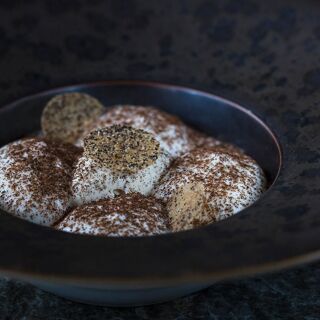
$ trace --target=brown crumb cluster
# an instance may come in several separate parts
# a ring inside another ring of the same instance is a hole
[[[204,184],[198,181],[194,181],[181,186],[177,190],[170,199],[167,204],[167,209],[168,211],[170,224],[172,231],[178,231],[190,229],[199,226],[207,224],[213,221],[217,220],[216,213],[211,210],[209,206]]]
[[[197,148],[181,157],[175,161],[169,170],[160,181],[154,192],[156,197],[168,203],[169,216],[175,230],[187,229],[216,220],[220,220],[230,216],[250,205],[258,199],[261,194],[265,189],[266,182],[263,172],[254,160],[240,152],[236,152],[222,146],[207,148]],[[202,213],[202,217],[199,211],[199,209]]]
[[[50,225],[60,217],[69,206],[71,199],[71,183],[73,166],[81,151],[76,147],[61,143],[52,142],[39,138],[27,138],[7,145],[0,150],[0,179],[5,187],[1,189],[0,200],[0,206],[4,209],[22,218],[39,223],[39,224]]]
[[[103,112],[104,108],[98,100],[87,94],[79,93],[67,93],[65,94],[57,95],[48,102],[43,111],[41,121],[42,130],[45,136],[50,139],[58,140],[69,143],[75,143],[83,134],[87,127],[91,125]]]
[[[147,197],[141,195],[137,193],[128,194],[120,193],[116,198],[101,200],[84,205],[78,207],[71,212],[61,221],[56,226],[57,229],[69,232],[106,236],[140,236],[158,234],[168,232],[167,215],[163,204],[158,200],[151,196]]]
[[[93,131],[84,138],[84,151],[85,155],[97,161],[110,169],[116,173],[122,173],[133,174],[153,164],[157,159],[160,153],[160,147],[158,142],[154,139],[152,135],[140,129],[136,129],[132,127],[116,125]]]

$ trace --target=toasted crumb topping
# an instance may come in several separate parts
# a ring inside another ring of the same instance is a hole
[[[136,129],[128,126],[116,125],[93,131],[84,139],[84,151],[85,155],[97,161],[114,172],[122,174],[124,173],[133,174],[155,163],[160,153],[160,148],[159,144],[150,133],[148,133],[140,129]]]
[[[198,181],[194,181],[181,186],[177,190],[173,195],[168,202],[167,207],[169,217],[170,225],[173,231],[177,231],[190,229],[199,226],[209,223],[213,221],[217,220],[218,212],[214,212],[210,207],[208,203],[207,195],[205,191],[205,187],[203,183]]]
[[[48,102],[43,111],[41,121],[42,131],[47,138],[70,143],[75,143],[87,128],[89,126],[103,113],[104,108],[98,100],[87,94],[81,93],[66,93],[54,97]]]

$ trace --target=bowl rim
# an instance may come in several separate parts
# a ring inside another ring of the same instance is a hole
[[[285,166],[288,160],[283,154],[290,153],[290,145],[280,131],[267,125],[268,121],[261,120],[264,116],[256,111],[253,104],[243,103],[233,96],[231,100],[225,97],[190,87],[143,80],[107,80],[59,87],[23,97],[0,108],[0,115],[37,98],[69,91],[84,91],[103,86],[138,86],[166,91],[171,90],[204,96],[221,102],[244,112],[260,124],[274,139],[278,147],[280,158],[280,166],[276,178],[269,189],[258,202],[246,209],[242,213],[220,222],[196,229],[175,233],[148,237],[126,238],[95,237],[84,235],[69,234],[28,222],[6,214],[0,216],[0,253],[3,257],[0,262],[0,270],[2,274],[30,280],[34,279],[83,285],[93,285],[98,286],[107,284],[122,285],[139,285],[148,286],[195,282],[209,282],[232,277],[280,269],[304,262],[313,261],[320,258],[320,240],[311,242],[306,232],[294,235],[284,231],[281,219],[275,220],[272,230],[281,232],[276,235],[265,232],[259,218],[263,217],[266,222],[266,209],[278,203],[282,204],[288,200],[281,190],[281,185],[293,181],[280,170]],[[263,238],[260,245],[254,245],[246,249],[240,245],[253,240],[248,233],[248,224],[259,228],[259,236]],[[232,235],[235,230],[242,235],[241,241],[237,241]],[[241,256],[244,260],[234,266],[234,258]],[[261,248],[266,248],[266,243],[270,244],[265,253],[261,255]],[[167,243],[176,243],[176,251]],[[284,243],[287,247],[281,244],[281,236],[285,239]],[[22,231],[18,235],[13,232],[18,229]],[[297,246],[299,241],[303,241],[303,246]],[[46,246],[42,243],[42,239],[46,239]],[[260,216],[253,211],[259,211]],[[320,231],[320,226],[316,229]]]

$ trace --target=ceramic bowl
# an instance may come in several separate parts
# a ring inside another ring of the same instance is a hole
[[[302,190],[292,202],[287,187],[304,182],[291,171],[283,170],[290,162],[292,171],[298,163],[294,157],[285,156],[294,152],[294,145],[288,144],[278,131],[266,124],[268,120],[261,108],[258,115],[254,104],[245,104],[241,101],[232,101],[225,97],[189,88],[172,85],[139,81],[107,81],[59,88],[23,98],[0,109],[0,146],[39,130],[41,112],[46,102],[56,94],[74,91],[86,92],[101,100],[107,107],[118,104],[152,105],[181,117],[186,123],[209,134],[239,146],[255,159],[265,171],[269,182],[269,188],[255,204],[231,218],[193,230],[156,236],[131,238],[99,237],[66,233],[27,222],[2,212],[0,216],[0,270],[1,274],[24,280],[53,293],[74,300],[92,304],[125,306],[150,304],[168,300],[199,290],[219,280],[277,269],[318,258],[320,245],[320,222],[319,215],[320,199]]]

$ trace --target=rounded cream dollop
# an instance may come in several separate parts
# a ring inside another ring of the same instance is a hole
[[[151,134],[139,129],[125,126],[114,125],[106,128],[96,130],[90,133],[84,140],[84,152],[83,156],[79,158],[73,176],[72,187],[74,198],[74,202],[78,205],[105,198],[112,198],[118,194],[119,190],[129,194],[135,192],[145,195],[149,195],[163,173],[168,167],[170,162],[170,158],[166,152],[161,149],[159,143],[155,140]]]
[[[49,226],[61,218],[71,204],[72,200],[71,185],[73,165],[80,152],[77,147],[61,143],[57,144],[40,138],[27,138],[8,144],[0,149],[0,180],[1,184],[0,203],[0,208],[20,218],[39,224]]]
[[[113,125],[124,125],[133,127],[151,133],[156,140],[160,143],[160,147],[168,153],[173,159],[192,149],[193,143],[189,136],[189,128],[177,117],[173,115],[157,109],[153,107],[138,106],[130,105],[119,105],[110,108],[95,122],[92,125],[84,134],[82,138],[78,140],[77,144],[82,146],[82,141],[85,135],[92,130],[107,127]]]
[[[159,234],[168,232],[167,217],[163,204],[158,200],[153,197],[145,197],[138,193],[128,194],[122,193],[114,198],[101,200],[80,206],[71,211],[66,217],[55,226],[59,230],[67,232],[85,234],[116,237],[121,236],[141,236]]]
[[[155,197],[164,201],[167,205],[170,223],[173,230],[176,231],[189,229],[215,221],[221,220],[226,218],[253,204],[260,196],[265,189],[266,185],[266,180],[263,171],[253,159],[236,150],[221,146],[195,149],[176,160],[176,161],[160,181],[153,193]]]

